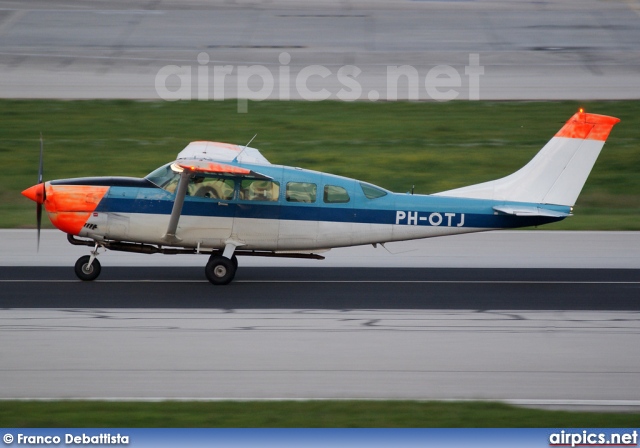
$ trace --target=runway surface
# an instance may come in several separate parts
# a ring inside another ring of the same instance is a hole
[[[406,99],[436,100],[461,99],[533,100],[548,99],[627,99],[640,97],[640,2],[583,0],[523,1],[516,2],[489,0],[464,1],[350,0],[311,2],[290,0],[94,1],[80,4],[61,1],[28,1],[0,1],[0,98],[167,98],[210,99],[236,98],[381,100]],[[403,65],[403,76],[399,81],[392,72]]]
[[[640,361],[637,345],[640,328],[640,313],[620,312],[477,310],[335,310],[291,309],[266,310],[210,309],[52,309],[37,310],[11,309],[0,312],[3,361],[0,367],[0,398],[202,399],[381,399],[485,399],[561,406],[639,407],[640,403]]]
[[[229,286],[215,287],[206,280],[203,268],[151,268],[117,267],[106,268],[98,281],[87,283],[77,280],[71,268],[39,267],[4,267],[0,274],[0,305],[4,308],[128,308],[163,309],[167,308],[190,309],[292,309],[299,308],[333,310],[373,309],[378,310],[478,309],[483,310],[571,310],[640,311],[640,270],[459,269],[373,268],[240,268],[236,280]]]
[[[526,405],[610,409],[640,409],[640,355],[637,342],[640,329],[640,232],[495,232],[391,244],[385,248],[360,247],[328,251],[326,261],[242,258],[235,283],[216,288],[205,280],[203,269],[206,256],[152,256],[110,252],[100,255],[104,269],[98,281],[87,283],[76,280],[71,266],[88,249],[69,245],[61,231],[43,231],[40,254],[35,252],[34,230],[0,230],[0,354],[0,398],[201,399],[380,399],[491,399]]]
[[[0,279],[0,335],[2,356],[0,398],[202,399],[485,399],[564,408],[636,409],[640,408],[640,359],[637,342],[640,331],[640,274],[639,270],[401,269],[337,268],[247,268],[239,273],[237,282],[225,287],[215,287],[203,280],[201,269],[111,267],[100,282],[82,283],[65,267],[6,267]]]

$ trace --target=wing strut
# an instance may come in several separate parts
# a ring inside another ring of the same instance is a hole
[[[182,210],[187,190],[189,179],[192,173],[186,169],[181,174],[177,188],[176,197],[173,206],[166,234],[164,235],[163,239],[169,243],[176,243],[181,240],[176,236],[176,232],[179,220]]]
[[[182,170],[176,191],[176,195],[173,206],[167,230],[163,238],[168,244],[175,244],[180,242],[181,238],[177,237],[176,233],[186,194],[190,177],[195,173],[221,174],[225,175],[246,176],[257,179],[272,179],[272,178],[246,168],[235,165],[230,165],[204,160],[179,160],[175,162],[178,168]],[[229,258],[234,254],[231,250]]]

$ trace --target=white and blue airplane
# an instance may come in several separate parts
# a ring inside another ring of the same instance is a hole
[[[558,221],[572,215],[574,204],[617,118],[580,111],[573,116],[527,165],[507,177],[479,184],[429,195],[398,194],[359,180],[298,168],[270,164],[254,147],[205,141],[192,142],[178,154],[177,159],[155,170],[144,178],[95,177],[42,181],[42,146],[38,183],[22,193],[37,203],[39,235],[42,204],[54,226],[66,233],[71,244],[91,246],[94,250],[76,261],[75,273],[82,280],[89,281],[97,278],[101,270],[97,257],[99,249],[146,253],[210,255],[204,272],[211,283],[221,285],[233,281],[237,268],[237,256],[297,257],[322,259],[321,253],[331,248],[372,244],[501,229],[535,226]]]

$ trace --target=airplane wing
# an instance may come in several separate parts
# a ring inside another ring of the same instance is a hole
[[[195,141],[190,143],[178,154],[177,159],[200,159],[227,163],[235,161],[243,163],[262,165],[270,165],[270,163],[257,149],[246,146],[217,142],[202,141]]]
[[[249,169],[238,166],[223,164],[215,162],[203,160],[196,160],[183,159],[175,161],[175,165],[192,173],[228,174],[253,177],[263,179],[273,179],[270,177]]]

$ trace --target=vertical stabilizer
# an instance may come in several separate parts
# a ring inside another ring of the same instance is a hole
[[[442,196],[551,204],[573,206],[613,126],[621,120],[608,116],[585,113],[581,110],[573,116],[527,165],[514,173],[501,179],[439,193],[435,195]]]

